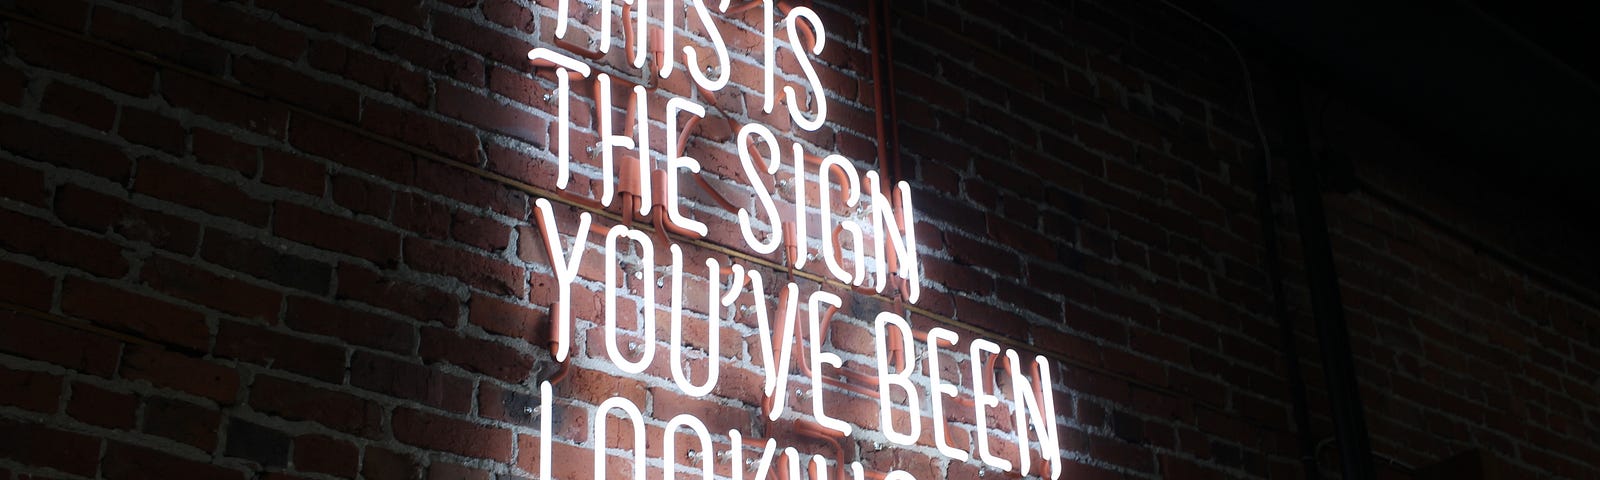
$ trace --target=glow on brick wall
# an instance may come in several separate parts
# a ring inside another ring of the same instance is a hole
[[[828,29],[816,9],[767,0],[709,5],[706,0],[601,2],[553,1],[554,27],[527,56],[540,71],[553,73],[547,98],[554,106],[551,144],[558,196],[537,200],[535,213],[557,292],[550,310],[550,352],[562,370],[540,383],[539,477],[581,471],[579,478],[789,478],[912,479],[912,473],[895,469],[874,470],[839,445],[846,439],[911,450],[1008,472],[1059,478],[1061,466],[1050,366],[1042,355],[1029,359],[986,338],[966,338],[946,327],[914,329],[906,314],[922,293],[911,186],[802,139],[828,125],[830,94],[817,66],[830,47]],[[659,419],[648,400],[611,392],[596,404],[557,396],[576,368],[653,383],[684,397],[758,409],[756,428],[712,429],[725,422],[686,412]],[[872,298],[879,303],[850,335],[870,335],[871,351],[842,354],[829,345],[844,342],[834,320],[850,298]],[[720,175],[735,187],[713,188],[698,153],[719,148],[738,164]],[[582,438],[564,438],[554,426],[556,413],[586,416]],[[831,413],[862,399],[876,403],[875,414],[849,419]],[[723,146],[690,136],[715,121],[730,132]],[[807,450],[778,441],[776,428],[833,448]],[[730,383],[760,383],[756,400],[725,393]],[[970,419],[972,440],[955,442],[951,416]],[[559,453],[557,445],[592,449],[592,463]],[[713,231],[737,232],[718,245]],[[821,282],[799,275],[810,265]],[[863,368],[846,368],[846,355]]]

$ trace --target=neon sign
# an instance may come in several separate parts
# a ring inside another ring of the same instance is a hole
[[[1062,469],[1050,367],[1042,355],[1025,364],[1018,352],[982,338],[968,340],[966,382],[941,379],[941,364],[962,340],[957,332],[937,327],[918,333],[900,312],[881,311],[872,322],[875,376],[844,369],[844,358],[827,347],[828,323],[845,302],[839,295],[821,289],[807,293],[793,280],[770,290],[778,295],[772,304],[763,272],[732,259],[692,258],[666,234],[705,239],[712,227],[684,213],[684,173],[699,181],[702,163],[686,153],[688,133],[712,112],[704,105],[732,84],[734,69],[751,66],[733,62],[721,29],[731,15],[761,8],[760,106],[769,115],[783,99],[792,125],[813,132],[827,124],[829,101],[813,61],[828,47],[822,18],[809,7],[755,0],[736,6],[721,0],[716,18],[703,0],[684,0],[704,38],[681,35],[671,1],[651,15],[650,0],[601,1],[597,51],[566,42],[569,32],[590,27],[571,15],[571,0],[559,0],[553,48],[534,48],[527,56],[536,66],[555,70],[557,188],[567,190],[583,165],[574,155],[572,139],[586,127],[574,123],[574,84],[587,81],[592,90],[595,146],[587,150],[599,156],[597,204],[606,209],[619,202],[624,222],[600,229],[589,212],[579,213],[575,228],[562,229],[550,200],[536,199],[535,214],[559,293],[550,310],[552,359],[572,363],[576,341],[573,289],[583,282],[601,287],[604,359],[615,370],[633,376],[651,370],[659,343],[657,289],[670,282],[666,347],[672,385],[691,399],[712,395],[719,382],[721,333],[733,319],[720,317],[725,309],[740,308],[753,313],[763,388],[763,417],[772,422],[788,416],[809,437],[828,439],[881,435],[889,444],[912,448],[921,440],[925,401],[935,451],[958,462],[977,461],[996,470],[1059,477]],[[770,256],[787,246],[782,264],[799,270],[819,256],[827,276],[854,289],[882,294],[891,287],[912,305],[921,297],[916,221],[909,183],[889,181],[874,170],[861,171],[841,154],[811,155],[800,142],[783,143],[772,128],[760,123],[735,124],[734,116],[721,112],[730,125],[750,205],[729,209],[747,250]],[[818,454],[807,456],[772,439],[761,440],[740,431],[712,432],[702,418],[682,413],[662,423],[662,474],[673,479],[680,468],[678,434],[688,430],[696,457],[685,463],[708,480],[719,474],[738,480],[776,473],[787,478],[835,478],[907,480],[914,477],[905,471],[870,472],[858,461]],[[632,479],[650,478],[646,426],[655,422],[632,400],[616,395],[591,408],[594,478],[606,477],[608,429],[620,425],[632,429]],[[700,99],[673,96],[666,101],[663,118],[651,119],[651,92],[643,85],[628,87],[629,101],[613,106],[615,90],[631,74],[651,81],[668,80],[681,65],[692,80]],[[689,298],[705,298],[708,359],[703,377],[687,370],[684,319]],[[831,387],[878,400],[877,425],[857,425],[829,415]],[[564,372],[540,383],[539,478],[551,479],[554,391]],[[951,444],[946,405],[950,401],[971,409],[977,454]],[[1004,401],[1010,400],[1014,454],[999,455],[989,413]],[[778,50],[790,51],[806,85],[777,87]],[[810,420],[786,405],[795,373],[809,381]],[[611,53],[617,26],[625,40],[620,47],[634,71],[613,75],[600,60]],[[816,192],[818,247],[812,254],[808,190]],[[665,149],[652,151],[652,119],[663,124]],[[603,278],[585,278],[579,272],[598,255]],[[704,291],[689,291],[687,274],[699,275],[703,264]],[[636,322],[637,338],[624,345],[623,321]],[[920,341],[926,360],[921,376],[913,359]],[[631,226],[634,218],[654,220],[654,230]],[[713,53],[704,64],[696,46],[708,43]],[[713,457],[731,458],[728,469],[719,470]],[[895,427],[896,414],[909,416],[904,429]],[[790,185],[775,181],[787,165]],[[626,109],[625,121],[616,122],[615,107]],[[1032,441],[1038,441],[1040,458],[1032,459]],[[866,220],[836,213],[865,212]],[[660,29],[652,49],[652,22]],[[778,194],[789,193],[787,212]],[[680,65],[674,47],[682,40]],[[962,399],[963,382],[971,393]]]

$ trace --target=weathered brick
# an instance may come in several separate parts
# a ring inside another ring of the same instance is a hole
[[[0,366],[0,405],[9,406],[42,413],[54,413],[58,408],[59,400],[62,395],[62,382],[60,377],[43,372],[16,370]]]
[[[258,411],[290,420],[302,420],[315,422],[345,433],[370,438],[379,435],[383,430],[383,407],[375,402],[347,393],[289,379],[266,375],[258,375],[250,387],[249,406]]]
[[[212,351],[214,355],[257,364],[326,381],[335,382],[342,379],[345,367],[345,347],[338,345],[315,342],[265,328],[240,322],[219,321],[218,332]]]
[[[41,107],[42,111],[83,125],[104,132],[110,132],[117,115],[117,108],[110,100],[101,95],[71,85],[60,83],[52,83],[46,88]]]
[[[108,390],[88,383],[76,382],[72,386],[72,396],[66,407],[66,413],[76,419],[89,424],[112,429],[127,430],[135,427],[136,411],[139,405],[138,397],[134,394]]]
[[[145,397],[142,408],[142,432],[174,440],[207,451],[212,451],[217,444],[220,433],[221,417],[219,413],[207,407],[165,397]]]
[[[339,284],[337,291],[339,299],[350,299],[395,312],[412,319],[424,322],[435,322],[454,326],[458,321],[461,301],[453,294],[431,287],[392,278],[362,267],[350,264],[341,264],[338,271]]]
[[[322,473],[344,478],[353,478],[358,470],[360,452],[355,445],[348,442],[320,435],[301,435],[293,439],[294,465],[297,470],[315,473]]]
[[[147,480],[166,478],[203,478],[223,480],[228,479],[244,479],[247,475],[237,470],[178,457],[144,447],[112,442],[107,445],[103,460],[102,473],[109,478],[121,478]]]
[[[40,425],[7,418],[0,418],[0,458],[7,458],[24,464],[50,468],[73,475],[94,476],[97,468],[94,462],[83,462],[83,458],[92,458],[98,456],[102,443],[100,439],[83,434],[66,432]]]
[[[288,309],[285,315],[285,325],[303,332],[336,337],[352,344],[404,354],[414,351],[418,342],[416,327],[406,322],[314,299],[291,297],[288,302]]]
[[[234,418],[229,420],[227,432],[227,441],[223,451],[225,456],[245,459],[263,467],[283,467],[287,465],[290,451],[290,435],[262,425],[241,419]]]
[[[472,380],[422,365],[393,359],[385,356],[358,351],[352,358],[352,365],[350,373],[350,384],[356,387],[458,413],[463,413],[469,410],[472,403]]]
[[[135,192],[218,215],[229,217],[254,226],[265,225],[270,214],[270,207],[266,202],[258,200],[243,192],[235,185],[173,164],[150,160],[140,162],[138,176],[134,186]]]
[[[242,281],[226,274],[217,274],[168,258],[152,258],[147,261],[141,270],[141,280],[151,287],[175,297],[211,307],[226,313],[245,318],[268,321],[274,321],[278,318],[282,299],[281,293]]]
[[[317,294],[326,294],[331,285],[333,270],[332,265],[286,253],[287,247],[281,240],[270,240],[258,241],[237,236],[222,230],[207,229],[204,234],[206,240],[201,249],[201,256],[208,261],[281,285]]]
[[[502,295],[521,296],[525,290],[524,270],[504,260],[488,257],[459,248],[424,240],[411,239],[406,242],[406,263],[414,269],[444,275],[459,279],[474,287]]]
[[[510,383],[521,383],[527,379],[533,367],[533,356],[518,351],[512,347],[491,341],[467,337],[453,331],[432,327],[423,329],[420,354],[425,360],[434,361],[442,360],[465,368],[469,370],[489,375]]]
[[[85,319],[102,326],[152,340],[194,350],[204,350],[211,334],[201,313],[163,301],[124,291],[114,286],[74,277],[68,277],[63,281],[61,307],[65,314]]]
[[[400,258],[400,235],[382,228],[296,204],[278,201],[274,206],[272,229],[276,235],[287,239],[317,247],[349,254],[366,259],[380,266],[393,266]]]
[[[119,374],[128,379],[149,381],[157,386],[170,388],[205,397],[223,404],[231,404],[237,399],[240,382],[238,372],[231,367],[154,347],[140,346],[130,346],[125,352]]]
[[[483,458],[503,462],[510,461],[515,438],[509,430],[484,426],[465,421],[424,412],[410,408],[396,409],[393,420],[395,436],[401,442],[426,448],[454,453],[470,457]]]

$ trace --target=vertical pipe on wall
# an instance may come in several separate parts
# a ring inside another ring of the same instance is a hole
[[[1306,129],[1308,125],[1299,86],[1300,78],[1293,68],[1281,70],[1278,86],[1281,100],[1284,106],[1284,118],[1292,120],[1284,131],[1287,163],[1306,277],[1322,360],[1322,365],[1343,475],[1348,479],[1369,480],[1375,478],[1370,445],[1340,293],[1337,274],[1334,264],[1316,168],[1312,162]]]
[[[1279,326],[1281,348],[1285,361],[1286,374],[1289,384],[1302,467],[1305,476],[1310,479],[1320,472],[1316,459],[1316,441],[1311,433],[1306,387],[1303,376],[1293,320],[1288,311],[1283,285],[1283,276],[1277,234],[1278,228],[1273,210],[1273,192],[1270,174],[1270,158],[1264,153],[1260,155],[1256,176],[1256,193],[1267,278],[1271,292],[1272,313]]]

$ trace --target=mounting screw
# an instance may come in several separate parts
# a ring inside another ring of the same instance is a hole
[[[543,101],[548,102],[553,101],[554,97],[553,93],[547,93],[542,96]]]
[[[699,461],[701,456],[701,455],[696,449],[690,449],[686,452],[685,456],[688,460],[693,461]]]

